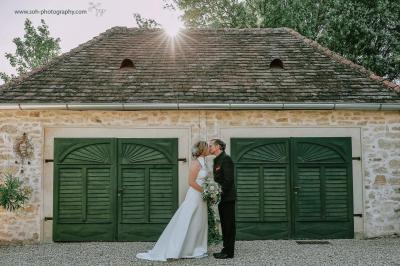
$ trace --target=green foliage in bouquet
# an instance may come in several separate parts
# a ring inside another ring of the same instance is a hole
[[[22,187],[22,181],[19,181],[18,177],[16,177],[10,174],[6,174],[4,177],[4,182],[0,183],[0,205],[4,207],[7,210],[12,211],[16,210],[20,208],[28,201],[32,191],[29,187]]]
[[[202,185],[203,190],[202,195],[203,200],[207,201],[208,219],[208,245],[217,244],[222,240],[216,220],[214,211],[212,207],[219,203],[221,199],[221,190],[220,186],[209,177],[207,177],[205,182]]]
[[[222,240],[222,238],[219,232],[218,225],[217,225],[214,212],[210,203],[207,203],[208,215],[208,245],[212,245],[220,243]]]

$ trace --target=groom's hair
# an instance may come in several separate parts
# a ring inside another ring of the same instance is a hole
[[[215,145],[219,145],[221,150],[224,151],[225,151],[226,146],[225,142],[221,141],[223,140],[217,139],[212,139],[211,142]]]

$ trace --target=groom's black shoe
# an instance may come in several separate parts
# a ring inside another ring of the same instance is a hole
[[[213,254],[214,258],[219,259],[224,259],[233,258],[233,255],[231,255],[231,256],[225,253],[221,253],[223,252],[219,253],[215,253]]]

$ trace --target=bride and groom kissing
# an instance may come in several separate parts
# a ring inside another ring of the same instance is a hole
[[[232,159],[225,152],[226,143],[219,139],[212,139],[209,143],[202,141],[198,141],[194,146],[192,150],[192,155],[194,159],[190,166],[188,178],[189,188],[184,200],[177,210],[164,230],[153,248],[145,253],[137,253],[136,258],[155,261],[167,261],[167,259],[192,258],[202,258],[207,256],[208,220],[207,203],[202,198],[201,194],[203,190],[202,186],[208,174],[208,170],[205,161],[205,157],[211,154],[215,156],[214,160],[213,171],[214,180],[221,186],[222,191],[221,200],[218,206],[221,224],[223,243],[223,248],[221,252],[212,254],[217,259],[224,259],[233,258],[234,254],[235,232],[235,201],[236,195],[234,181],[234,168]]]

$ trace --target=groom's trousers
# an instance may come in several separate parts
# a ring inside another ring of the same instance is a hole
[[[218,206],[220,217],[222,232],[223,242],[223,246],[222,253],[224,253],[228,255],[229,256],[234,256],[234,250],[236,230],[235,221],[235,201],[231,201],[227,202],[220,202]]]

